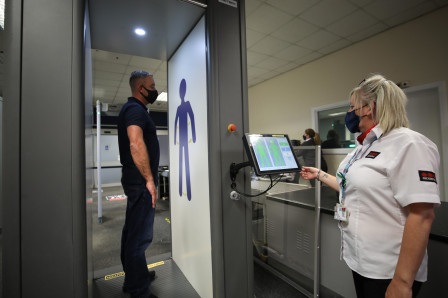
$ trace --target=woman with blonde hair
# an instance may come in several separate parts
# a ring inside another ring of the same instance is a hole
[[[335,218],[338,222],[341,233],[341,256],[352,271],[356,290],[358,297],[416,297],[422,284],[427,278],[427,254],[426,249],[431,226],[434,219],[434,207],[440,204],[438,181],[440,158],[436,145],[426,137],[410,129],[405,108],[407,100],[403,91],[393,82],[380,75],[373,75],[352,90],[350,94],[350,105],[346,117],[346,126],[352,133],[361,132],[357,140],[357,146],[341,163],[335,177],[318,169],[310,167],[303,167],[301,174],[304,179],[317,179],[339,191],[339,202],[335,207]]]

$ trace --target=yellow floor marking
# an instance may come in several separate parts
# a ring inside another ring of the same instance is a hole
[[[108,280],[120,277],[125,275],[125,273],[123,272],[117,272],[119,273],[109,274],[111,275],[106,275],[104,279],[107,280]],[[147,265],[147,267],[148,269],[156,267],[162,265],[166,264],[165,263],[164,261],[160,261],[152,264]]]

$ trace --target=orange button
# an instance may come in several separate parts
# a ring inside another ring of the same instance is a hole
[[[233,124],[229,124],[228,129],[229,132],[232,132],[236,130],[236,126]]]

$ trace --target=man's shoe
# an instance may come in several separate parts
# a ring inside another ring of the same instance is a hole
[[[159,297],[151,293],[148,298],[157,298]]]
[[[149,273],[149,277],[150,281],[153,281],[155,279],[156,275],[155,270],[150,270]],[[124,282],[122,287],[122,291],[126,293],[128,293],[129,292],[127,286],[126,282]],[[152,298],[157,298],[156,296]]]

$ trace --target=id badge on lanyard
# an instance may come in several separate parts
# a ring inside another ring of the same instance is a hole
[[[346,177],[348,170],[354,162],[358,159],[358,155],[362,153],[363,150],[359,150],[359,147],[355,152],[354,154],[347,164],[342,172],[337,173],[337,175],[341,180],[339,187],[340,188],[341,196],[341,202],[337,204],[334,208],[335,213],[334,215],[334,219],[345,223],[348,223],[348,218],[349,220],[350,213],[348,209],[343,203],[344,202],[346,185],[347,184]]]
[[[339,186],[341,194],[341,202],[337,204],[334,208],[334,219],[348,224],[350,213],[347,207],[342,203],[344,203],[346,184],[347,184],[346,175],[349,169],[353,164],[362,154],[362,152],[367,152],[370,147],[377,138],[375,137],[374,139],[365,150],[361,150],[357,149],[352,157],[347,164],[342,172],[337,173],[337,177],[341,178],[341,182]]]
[[[342,172],[337,173],[337,175],[341,180],[340,184],[339,185],[341,196],[341,202],[336,204],[334,208],[334,219],[339,221],[341,222],[348,223],[348,218],[349,220],[350,213],[347,207],[343,204],[344,200],[345,190],[347,181],[346,180],[346,174],[351,165],[355,162],[358,155],[360,153],[358,148],[355,152],[354,154],[347,164]]]
[[[335,205],[334,211],[335,211],[334,215],[334,219],[340,221],[348,223],[348,221],[350,214],[347,208],[342,204],[339,203]]]

